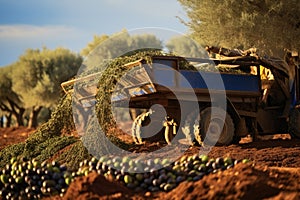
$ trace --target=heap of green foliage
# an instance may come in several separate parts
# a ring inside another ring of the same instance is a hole
[[[0,168],[3,168],[9,162],[12,157],[18,157],[28,159],[36,158],[37,160],[42,161],[49,159],[57,153],[64,149],[66,147],[73,145],[65,151],[55,159],[66,163],[66,165],[72,169],[77,169],[79,162],[90,157],[88,152],[81,140],[72,136],[63,135],[63,133],[71,132],[75,130],[72,113],[72,92],[71,92],[62,97],[55,110],[52,114],[50,120],[45,123],[34,132],[25,142],[9,146],[6,148],[0,151]],[[112,78],[118,79],[126,70],[122,65],[135,60],[142,55],[146,57],[147,53],[144,53],[133,56],[127,56],[120,58],[114,60],[103,75],[100,82],[101,86],[97,96],[98,103],[97,104],[97,108],[100,122],[104,122],[106,118],[103,112],[107,112],[108,106],[102,106],[100,105],[108,105],[109,95],[107,95],[107,91],[114,86],[111,83]],[[91,136],[90,138],[92,141],[95,136],[93,133],[93,124],[91,121],[89,130],[88,128],[86,134]],[[124,143],[110,135],[109,138],[118,145],[128,148]],[[102,125],[107,128],[111,123]],[[120,76],[111,76],[114,74],[118,74]],[[104,107],[104,109],[100,111],[100,107]],[[119,68],[119,70],[115,69]]]
[[[137,53],[130,56],[125,56],[118,58],[114,59],[105,70],[102,75],[99,81],[99,89],[96,96],[97,103],[96,106],[96,112],[98,115],[99,122],[103,129],[107,132],[109,128],[114,127],[116,125],[112,115],[111,108],[111,97],[114,90],[115,85],[120,78],[130,69],[124,65],[128,63],[135,61],[139,59],[144,59],[147,63],[151,63],[151,56],[155,56],[164,55],[161,51],[157,50],[152,51],[142,51]]]
[[[9,146],[6,148],[0,151],[0,160],[2,161],[0,164],[0,168],[4,167],[7,162],[13,157],[18,157],[26,159],[31,159],[35,158],[40,161],[46,160],[52,157],[56,153],[66,147],[78,141],[75,137],[62,135],[63,132],[69,132],[74,130],[74,124],[72,118],[71,95],[67,93],[60,101],[56,109],[52,114],[51,119],[45,123],[32,134],[29,137],[25,142]]]

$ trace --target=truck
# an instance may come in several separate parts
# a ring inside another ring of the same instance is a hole
[[[191,58],[169,55],[161,55],[151,56],[151,63],[144,59],[139,59],[125,65],[131,70],[119,79],[111,98],[112,106],[118,108],[128,108],[132,120],[131,135],[136,144],[142,144],[147,141],[163,141],[168,144],[184,139],[190,144],[206,144],[227,145],[239,142],[241,138],[250,134],[255,141],[260,135],[283,133],[288,133],[294,138],[300,138],[300,115],[299,111],[300,101],[300,90],[298,54],[289,50],[284,59],[261,57],[257,55],[252,51],[231,50],[223,48],[206,47],[210,53],[218,54],[219,58]],[[91,93],[86,92],[77,99],[85,107],[91,106],[97,103],[95,98],[96,90]],[[100,75],[98,73],[79,79],[82,80],[90,80]],[[62,83],[63,88],[67,92],[65,87],[79,80],[75,80]],[[206,70],[210,68],[219,70]]]

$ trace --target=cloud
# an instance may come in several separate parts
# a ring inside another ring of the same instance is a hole
[[[146,0],[131,0],[129,4],[127,0],[104,0],[103,2],[107,5],[114,7],[114,9],[118,8],[122,8],[123,11],[127,11],[128,13],[132,12],[145,16],[151,17],[155,19],[161,18],[163,17],[170,18],[174,18],[178,15],[182,17],[185,17],[185,13],[183,11],[179,2],[172,0],[163,0],[165,1],[157,0],[148,1]]]
[[[28,38],[47,37],[51,37],[55,36],[56,37],[60,35],[70,35],[70,34],[75,32],[75,29],[71,27],[63,26],[45,26],[25,25],[0,25],[0,40],[3,39],[24,39]]]
[[[47,26],[25,25],[0,25],[0,42],[1,46],[0,51],[0,67],[12,63],[18,59],[19,55],[23,54],[26,49],[31,48],[33,49],[45,47],[52,49],[60,47],[68,48],[76,52],[80,52],[81,49],[91,40],[92,36],[91,32],[86,32],[73,27],[56,25],[58,26]]]
[[[187,28],[174,16],[181,16],[182,8],[177,0],[155,0],[151,1],[145,0],[99,0],[79,1],[75,3],[71,0],[51,1],[42,1],[32,0],[20,1],[14,0],[12,1],[6,1],[0,7],[0,66],[9,63],[13,61],[28,48],[40,48],[44,46],[51,48],[59,46],[65,47],[78,52],[90,42],[95,34],[111,34],[121,31],[124,27],[128,30],[144,27],[161,27],[170,28],[184,32]]]

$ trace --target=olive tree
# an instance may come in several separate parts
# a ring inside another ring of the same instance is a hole
[[[84,63],[87,67],[92,68],[96,67],[105,60],[110,59],[117,58],[115,57],[121,56],[129,52],[135,51],[141,49],[149,48],[156,49],[161,49],[162,45],[161,41],[153,34],[135,34],[133,35],[129,34],[127,30],[123,30],[111,35],[94,36],[94,39],[81,51],[81,55],[85,56],[92,55],[93,59],[86,59]]]
[[[300,29],[300,5],[298,0],[263,0],[259,1],[249,0],[225,0],[221,1],[217,0],[178,0],[182,5],[186,11],[189,20],[184,22],[190,29],[193,37],[203,45],[216,45],[225,46],[231,48],[242,48],[247,49],[252,47],[256,47],[265,53],[274,56],[282,56],[284,48],[300,51],[300,45],[299,35]]]
[[[81,50],[81,54],[82,56],[86,56],[93,50],[101,43],[108,39],[109,37],[109,36],[105,34],[103,35],[94,35],[93,40],[94,41],[89,42],[86,47]]]
[[[62,90],[60,86],[61,83],[69,79],[75,75],[81,65],[82,57],[74,53],[67,49],[62,48],[58,48],[54,50],[43,48],[42,50],[38,49],[28,49],[19,59],[14,65],[14,72],[12,75],[13,85],[12,87],[15,92],[20,95],[24,103],[25,109],[30,109],[30,113],[28,125],[30,127],[37,127],[37,118],[39,113],[43,107],[49,108],[55,105],[62,94]]]
[[[8,67],[0,68],[0,106],[2,121],[4,116],[7,120],[6,125],[8,128],[11,124],[12,117],[13,115],[16,120],[17,126],[23,126],[24,124],[23,117],[25,110],[23,102],[20,96],[12,89],[13,85],[13,82],[11,77],[13,69],[13,66],[6,66]]]
[[[203,57],[207,56],[207,54],[200,44],[196,43],[198,42],[196,41],[191,38],[187,36],[176,36],[167,41],[166,46],[170,52],[180,56],[189,57]]]

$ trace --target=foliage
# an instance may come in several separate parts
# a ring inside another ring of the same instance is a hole
[[[20,57],[18,61],[7,67],[1,68],[0,79],[0,109],[15,116],[18,124],[16,125],[23,125],[23,115],[26,108],[28,113],[30,113],[28,127],[36,127],[38,124],[38,115],[42,108],[51,108],[56,104],[62,94],[62,90],[60,86],[61,82],[68,80],[76,74],[82,62],[82,58],[79,56],[66,49],[58,48],[54,50],[50,50],[44,47],[42,50],[36,49],[29,49]]]
[[[42,161],[46,160],[50,158],[57,152],[67,146],[77,141],[78,140],[71,136],[57,136],[59,137],[54,137],[44,141],[38,144],[32,149],[31,148],[29,152],[26,145],[23,153],[22,156],[23,157],[30,159],[35,158],[40,161]]]
[[[28,49],[19,59],[15,64],[14,72],[12,77],[13,81],[13,89],[22,97],[27,109],[28,108],[35,106],[51,107],[57,102],[61,95],[61,91],[60,84],[65,81],[76,75],[77,72],[82,62],[82,58],[66,49],[60,48],[53,50],[43,48],[42,50],[36,49],[37,50]]]
[[[299,38],[300,24],[300,5],[298,0],[265,0],[261,1],[245,0],[225,0],[221,2],[217,0],[178,0],[186,10],[189,21],[185,22],[191,30],[194,38],[203,45],[219,45],[231,48],[242,48],[247,49],[251,47],[256,47],[268,55],[282,57],[284,48],[300,50],[300,42]]]
[[[68,168],[73,171],[78,169],[79,165],[80,162],[86,159],[92,158],[91,157],[91,156],[86,148],[83,144],[82,141],[78,141],[71,145],[70,144],[70,148],[65,151],[55,159],[61,163],[65,163]]]
[[[0,75],[0,109],[5,112],[13,114],[17,120],[18,125],[23,125],[23,113],[25,112],[25,108],[35,111],[36,116],[37,116],[42,107],[50,107],[54,105],[61,96],[61,92],[60,83],[67,80],[75,75],[80,66],[82,60],[81,57],[73,53],[66,49],[58,48],[55,50],[50,50],[45,48],[42,50],[38,50],[29,49],[21,56],[17,62],[7,67],[1,68]]]
[[[75,130],[72,113],[72,94],[68,93],[61,99],[52,115],[50,120],[49,120],[40,127],[34,133],[30,135],[26,142],[17,144],[9,146],[5,148],[0,151],[0,159],[1,161],[0,168],[5,166],[9,162],[12,157],[18,157],[22,158],[31,159],[35,158],[38,160],[43,161],[49,159],[66,147],[71,145],[70,149],[67,150],[57,157],[58,161],[65,162],[67,166],[71,169],[77,169],[78,165],[81,161],[90,157],[90,155],[86,148],[81,141],[72,136],[62,136],[65,132],[69,133]],[[114,141],[120,142],[112,136],[109,137]]]
[[[61,135],[63,130],[67,130],[69,132],[75,128],[72,116],[72,101],[71,94],[66,94],[60,101],[54,112],[52,114],[50,119],[39,128],[38,128],[36,132],[29,137],[26,142],[26,149],[27,147],[29,152],[31,148],[31,145],[34,149],[34,146],[48,139],[59,136]]]
[[[112,93],[116,83],[120,77],[126,73],[130,69],[124,65],[127,63],[135,61],[139,59],[145,59],[149,63],[151,63],[151,56],[158,55],[166,55],[161,51],[142,51],[130,56],[125,56],[117,58],[111,61],[108,66],[102,74],[99,81],[98,92],[96,96],[97,102],[96,107],[96,111],[98,115],[99,122],[104,131],[107,132],[110,127],[115,127],[115,123],[112,116],[111,107],[111,101],[110,101]]]
[[[107,37],[106,35],[99,36],[95,36],[93,41],[90,43],[88,45],[84,50],[89,53],[88,57],[84,60],[82,70],[86,71],[87,69],[91,70],[106,62],[130,52],[136,51],[136,50],[148,48],[153,49],[162,49],[162,45],[160,40],[153,35],[149,34],[145,34],[131,35],[125,29],[120,32]],[[85,52],[84,55],[88,55]]]
[[[0,102],[3,103],[4,103],[9,99],[21,105],[21,103],[22,103],[20,98],[12,89],[13,83],[11,77],[12,70],[11,67],[6,67],[4,68],[0,68]]]
[[[70,130],[74,130],[74,125],[72,115],[72,106],[71,95],[65,95],[60,101],[56,109],[52,114],[50,120],[37,129],[34,133],[30,135],[26,142],[16,148],[14,146],[3,149],[0,153],[0,160],[4,162],[9,160],[13,156],[17,155],[31,159],[37,157],[42,160],[48,158],[52,155],[57,151],[66,146],[76,141],[73,137],[61,137],[63,131],[70,132]],[[9,149],[9,151],[6,150]]]
[[[0,170],[2,167],[3,169],[5,165],[9,163],[11,158],[14,157],[16,157],[22,154],[25,146],[25,143],[17,143],[19,144],[14,144],[9,146],[5,148],[0,151],[0,161],[1,159],[0,166]]]
[[[208,57],[208,55],[204,48],[194,40],[191,38],[187,36],[178,36],[171,38],[166,44],[166,46],[169,50],[171,52],[174,54],[179,55],[183,57],[196,57],[203,58]]]
[[[13,66],[8,66],[4,68],[0,68],[0,109],[3,113],[2,114],[14,115],[14,116],[17,120],[18,125],[23,125],[23,123],[22,118],[25,110],[22,99],[13,89],[13,83],[12,76]],[[10,122],[7,123],[10,124]]]
[[[93,40],[92,42],[88,43],[88,45],[84,48],[81,50],[81,55],[84,56],[88,56],[88,54],[94,50],[97,46],[106,40],[109,39],[109,36],[104,34],[105,35],[97,36],[99,35],[94,35]]]

